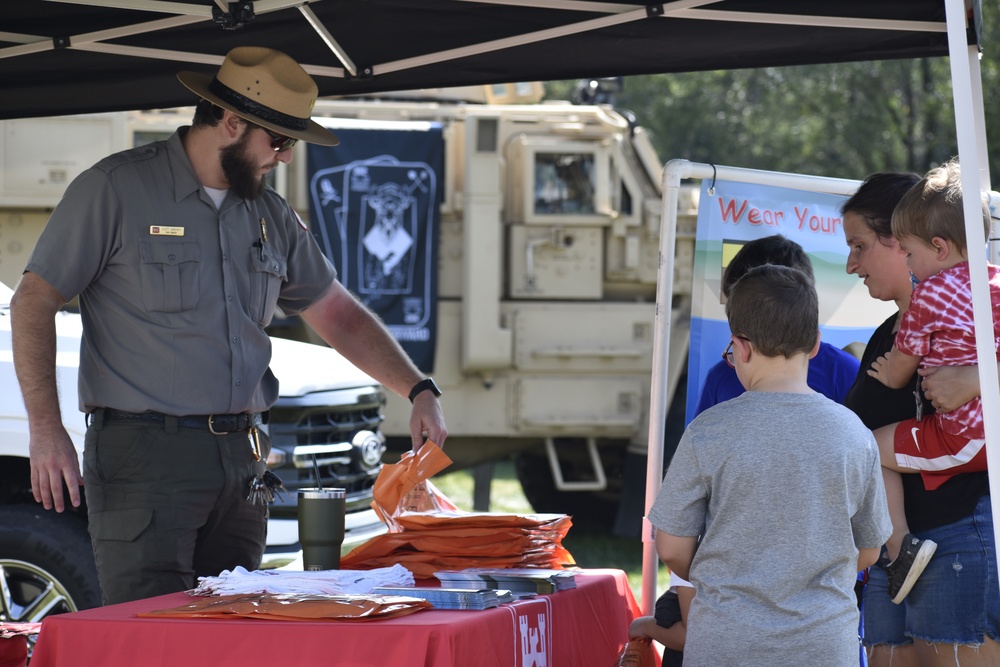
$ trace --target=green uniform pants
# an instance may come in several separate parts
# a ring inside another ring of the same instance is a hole
[[[206,429],[177,428],[175,423],[166,425],[125,422],[102,424],[98,414],[86,433],[83,471],[90,530],[104,604],[111,604],[191,589],[199,576],[216,576],[239,565],[251,570],[258,568],[265,546],[267,507],[246,500],[254,458],[246,431],[215,436]],[[260,438],[264,457],[270,449],[270,442],[262,432]]]

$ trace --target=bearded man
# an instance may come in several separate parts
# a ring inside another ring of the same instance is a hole
[[[90,531],[105,605],[193,588],[197,578],[240,566],[256,569],[265,545],[267,505],[248,499],[248,486],[260,473],[257,455],[265,459],[271,445],[259,427],[279,394],[277,381],[269,369],[270,343],[265,330],[278,305],[285,314],[299,314],[332,347],[387,388],[411,399],[414,451],[428,438],[442,444],[447,433],[435,383],[421,374],[378,319],[346,291],[305,225],[284,199],[265,185],[267,173],[292,159],[291,146],[298,141],[335,146],[338,138],[309,118],[318,93],[314,81],[291,57],[264,47],[233,48],[215,75],[181,71],[179,81],[200,97],[192,124],[167,139],[107,157],[75,179],[52,215],[30,259],[11,304],[15,366],[29,417],[32,491],[37,502],[58,512],[81,503],[81,484],[85,488]],[[65,303],[78,295],[83,323],[79,379],[80,406],[88,420],[82,476],[74,447],[59,413],[55,375],[55,314]]]

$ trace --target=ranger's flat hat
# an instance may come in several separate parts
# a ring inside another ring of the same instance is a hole
[[[333,133],[310,119],[319,89],[313,80],[298,63],[282,52],[267,47],[235,47],[226,56],[222,65],[214,77],[208,74],[186,71],[177,74],[179,81],[190,90],[221,108],[228,109],[240,117],[283,135],[319,145],[335,146],[340,142]]]

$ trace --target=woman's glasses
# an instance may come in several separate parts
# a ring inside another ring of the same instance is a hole
[[[727,363],[728,366],[735,369],[733,346],[734,342],[731,337],[731,339],[729,343],[722,355],[723,360]],[[749,342],[748,338],[741,335],[734,335],[732,336]]]

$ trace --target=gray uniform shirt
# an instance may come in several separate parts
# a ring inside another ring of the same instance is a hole
[[[683,435],[649,515],[652,525],[669,534],[688,537],[703,535],[689,573],[696,592],[689,616],[684,657],[685,667],[743,665],[842,667],[859,663],[858,611],[854,588],[859,548],[879,548],[891,532],[877,446],[871,432],[847,409],[818,394],[748,393],[710,408],[693,421]]]
[[[74,179],[49,221],[25,269],[45,279],[67,299],[79,295],[84,331],[81,347],[79,390],[81,409],[88,412],[100,406],[135,412],[150,410],[176,415],[265,411],[278,397],[278,382],[269,369],[270,341],[264,330],[278,305],[289,315],[308,307],[329,289],[337,273],[286,201],[270,189],[258,200],[244,201],[229,193],[219,210],[201,187],[181,142],[184,127],[169,139],[109,156]],[[261,219],[268,239],[262,243]]]

